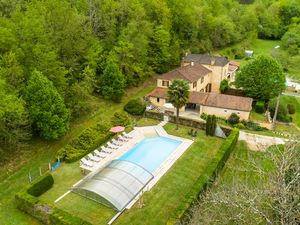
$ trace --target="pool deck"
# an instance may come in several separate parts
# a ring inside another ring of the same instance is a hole
[[[176,150],[172,152],[159,168],[156,169],[153,174],[154,177],[144,188],[126,207],[126,209],[130,209],[139,199],[143,194],[145,192],[150,190],[158,181],[172,166],[181,155],[192,145],[193,141],[188,139],[183,138],[171,135],[168,134],[164,129],[165,122],[161,122],[160,124],[155,126],[140,127],[136,127],[129,134],[134,137],[127,142],[126,142],[116,150],[113,150],[112,154],[107,154],[107,157],[103,159],[99,162],[95,162],[93,168],[86,168],[81,166],[81,168],[89,173],[82,179],[73,185],[73,187],[77,186],[81,182],[97,173],[107,166],[111,161],[119,158],[125,153],[131,149],[137,144],[145,138],[159,136],[173,139],[178,140],[182,142],[177,148]],[[110,224],[123,212],[119,212],[112,219],[108,224]],[[56,200],[55,203],[60,200],[70,192],[70,190]]]

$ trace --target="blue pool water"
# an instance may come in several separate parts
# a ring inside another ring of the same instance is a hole
[[[141,166],[147,170],[152,173],[166,160],[171,153],[177,149],[177,148],[182,142],[177,140],[164,137],[156,137],[152,138],[147,138],[143,140],[126,153],[119,158],[121,160],[126,160],[132,162]]]

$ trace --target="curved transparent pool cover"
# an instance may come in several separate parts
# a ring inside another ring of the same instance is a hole
[[[128,203],[132,201],[135,197],[145,186],[153,177],[152,174],[142,167],[132,162],[121,160],[115,160],[98,173],[84,180],[78,185],[72,189],[72,191],[81,195],[88,198],[115,209],[121,211],[126,207]]]

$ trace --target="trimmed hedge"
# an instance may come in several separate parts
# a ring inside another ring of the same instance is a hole
[[[294,104],[289,104],[287,105],[288,113],[291,114],[295,114],[296,110],[296,108]]]
[[[15,199],[17,208],[22,211],[32,216],[44,224],[63,225],[91,225],[90,223],[85,221],[80,218],[74,216],[69,213],[55,207],[50,204],[44,202],[39,200],[38,197],[39,196],[48,190],[53,186],[54,180],[51,174],[46,173],[28,185],[15,195]]]
[[[201,194],[210,186],[224,166],[235,146],[239,136],[239,130],[235,127],[227,138],[218,151],[214,157],[208,165],[203,173],[199,177],[196,181],[191,189],[187,194],[184,199],[179,206],[175,211],[173,216],[169,219],[167,224],[170,225],[177,224],[181,222],[185,222],[189,220],[190,209],[194,202],[198,200]]]
[[[154,111],[145,111],[145,117],[148,118],[154,119],[162,121],[164,118],[164,117],[163,113],[158,112]]]
[[[262,101],[258,101],[255,106],[255,112],[260,114],[264,113],[265,109],[265,103]]]
[[[78,137],[72,140],[70,144],[68,144],[62,148],[57,152],[57,157],[61,158],[59,159],[68,163],[74,162],[83,157],[99,146],[103,144],[113,135],[110,131],[109,133],[109,127],[107,124],[101,123],[99,124],[98,124],[94,127],[85,129]]]
[[[46,173],[42,176],[41,176],[32,182],[27,189],[27,193],[33,196],[37,197],[44,193],[51,188],[52,188],[53,184],[54,184],[54,180],[51,174],[50,173]]]
[[[189,127],[197,128],[202,130],[206,130],[206,123],[201,121],[185,118],[179,117],[178,124],[186,126],[191,126]],[[223,131],[226,135],[227,137],[231,132],[233,130],[227,127],[220,126]],[[170,115],[169,118],[169,122],[174,123],[176,123],[176,116]]]

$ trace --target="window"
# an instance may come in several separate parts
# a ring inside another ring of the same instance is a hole
[[[204,92],[204,89],[201,89],[200,92]]]
[[[193,88],[196,88],[197,86],[197,82],[193,82]]]
[[[227,112],[227,110],[224,110],[224,112]]]
[[[157,97],[157,103],[161,102],[160,101],[159,97],[158,99]]]
[[[237,112],[237,114],[240,114],[240,112]]]
[[[164,86],[169,87],[169,81],[162,81],[162,86]]]
[[[201,85],[204,81],[204,77],[202,77],[201,80]]]

